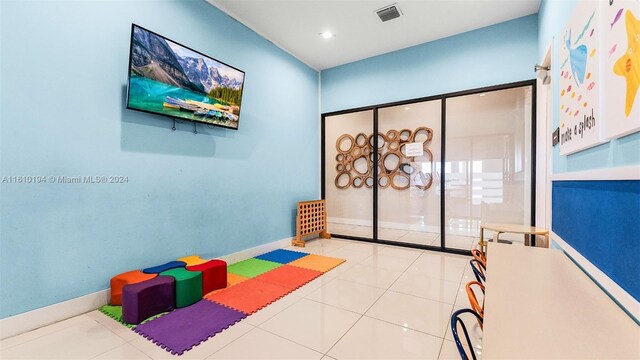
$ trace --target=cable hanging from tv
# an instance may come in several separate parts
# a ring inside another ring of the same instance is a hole
[[[183,120],[181,121],[174,117],[170,117],[173,121],[173,125],[171,129],[172,131],[176,131],[177,130],[176,123],[180,123],[181,124],[185,122],[187,120]],[[193,133],[197,135],[198,134],[197,129],[197,123],[194,121],[193,120],[194,129]]]

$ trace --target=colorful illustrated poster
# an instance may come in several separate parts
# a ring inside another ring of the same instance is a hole
[[[602,143],[599,94],[600,88],[599,39],[600,35],[599,18],[599,2],[593,1],[579,1],[560,38],[560,105],[560,155],[567,155],[593,146]]]
[[[602,31],[604,48],[601,54],[605,65],[602,72],[604,84],[603,89],[604,132],[605,138],[612,139],[640,130],[640,0],[608,0],[601,2],[602,16]]]

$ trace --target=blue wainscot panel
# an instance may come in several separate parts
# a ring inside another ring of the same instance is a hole
[[[640,180],[628,180],[626,181],[554,181],[552,191],[553,231],[636,299],[640,301]]]

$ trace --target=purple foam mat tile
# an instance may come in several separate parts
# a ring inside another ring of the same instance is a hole
[[[180,355],[246,317],[244,313],[210,301],[202,300],[196,304],[176,310],[158,318],[137,326],[134,331],[172,354]]]

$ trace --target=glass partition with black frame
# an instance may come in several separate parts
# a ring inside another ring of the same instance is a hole
[[[479,228],[482,223],[505,223],[531,225],[532,203],[532,85],[446,98],[446,122],[444,219],[446,248],[469,250],[476,246],[479,236]],[[509,240],[509,234],[504,234],[501,239]],[[522,242],[522,236],[512,239]]]
[[[535,80],[522,82],[326,114],[322,115],[322,197],[327,200],[328,229],[332,236],[465,254],[477,244],[480,224],[488,222],[533,225],[535,199],[535,111]],[[501,239],[522,241],[502,235]]]
[[[323,121],[324,135],[324,197],[326,201],[328,230],[330,234],[356,238],[373,239],[373,174],[372,167],[373,155],[371,151],[373,128],[373,110],[369,110],[325,117]]]
[[[440,192],[441,114],[441,99],[383,108],[378,108],[378,144],[380,159],[378,189],[378,239],[400,243],[440,246]]]

